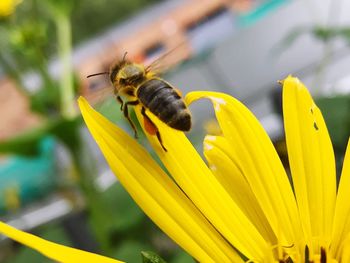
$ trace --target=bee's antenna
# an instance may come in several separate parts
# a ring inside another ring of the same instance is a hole
[[[102,72],[93,74],[87,76],[87,78],[94,76],[99,75],[109,74],[109,72]]]
[[[126,51],[123,56],[122,62],[125,62],[126,57],[128,53],[127,51]]]

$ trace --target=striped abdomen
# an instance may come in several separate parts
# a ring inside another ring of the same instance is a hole
[[[172,128],[183,131],[189,131],[191,127],[191,116],[184,102],[174,88],[164,81],[160,79],[150,79],[143,83],[137,90],[137,96],[142,104],[162,121]]]

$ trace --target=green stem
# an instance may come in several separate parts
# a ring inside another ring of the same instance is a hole
[[[58,53],[61,64],[61,77],[60,81],[61,101],[61,112],[64,117],[68,119],[72,119],[76,114],[74,106],[74,86],[72,58],[71,30],[71,26],[69,16],[63,12],[55,12],[55,21],[57,29],[58,47]]]

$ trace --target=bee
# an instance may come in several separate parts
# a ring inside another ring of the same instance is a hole
[[[142,64],[135,63],[126,59],[126,52],[122,60],[113,65],[108,72],[103,72],[90,75],[88,77],[105,74],[109,74],[109,78],[113,86],[116,99],[121,105],[120,108],[133,130],[135,138],[138,138],[136,127],[129,115],[129,106],[141,105],[141,113],[144,119],[144,125],[146,132],[154,136],[155,134],[164,151],[167,151],[163,143],[159,130],[147,114],[147,110],[154,114],[157,118],[170,127],[185,132],[191,130],[191,114],[183,100],[179,91],[170,84],[160,77],[153,71],[151,66],[146,67]],[[127,101],[123,101],[122,97],[127,98]]]

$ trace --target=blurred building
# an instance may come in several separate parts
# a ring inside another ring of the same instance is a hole
[[[82,95],[88,96],[100,88],[109,85],[105,82],[97,79],[92,79],[86,80],[86,76],[92,73],[106,71],[127,52],[128,58],[134,61],[143,63],[147,65],[166,53],[166,56],[161,63],[163,68],[167,68],[177,63],[190,58],[195,55],[199,54],[205,50],[214,46],[232,34],[236,30],[235,17],[248,12],[256,6],[262,1],[244,0],[192,0],[190,1],[168,1],[161,5],[152,8],[113,29],[102,36],[99,40],[99,48],[96,48],[96,42],[93,49],[90,44],[84,47],[81,52],[90,55],[78,56],[82,59],[77,59],[77,67],[83,81]]]

